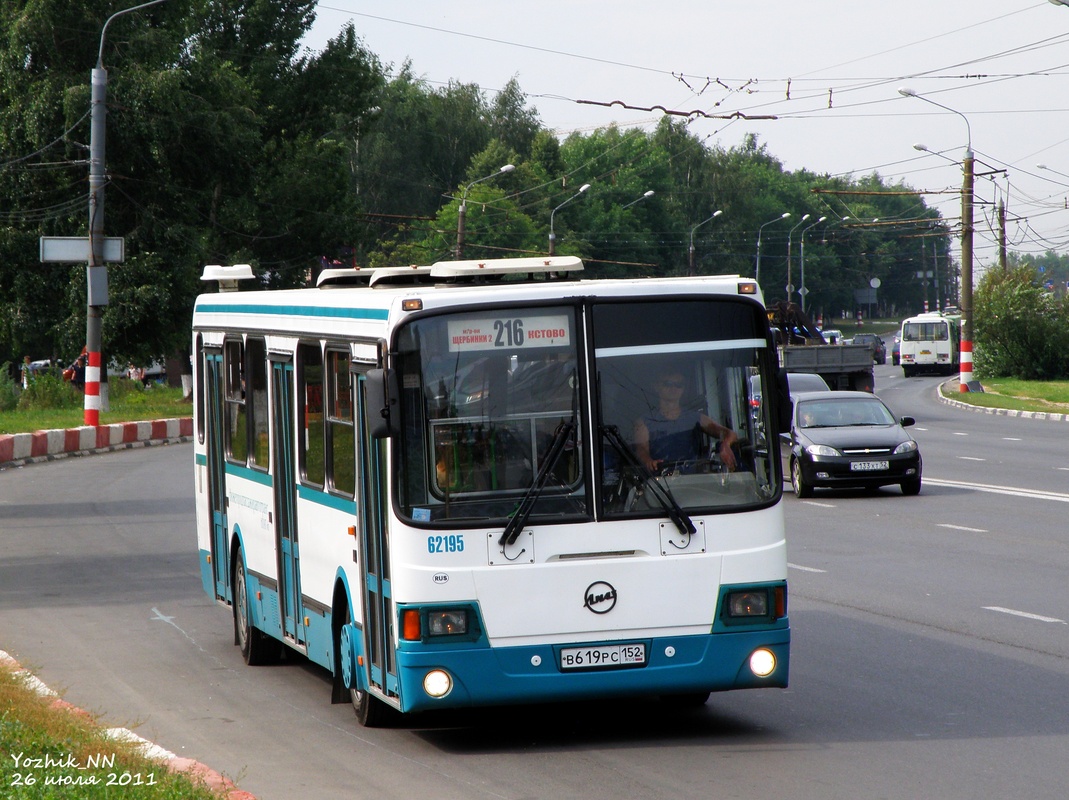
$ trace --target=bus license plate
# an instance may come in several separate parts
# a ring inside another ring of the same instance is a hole
[[[858,461],[850,463],[850,467],[851,471],[883,471],[889,469],[889,461]]]
[[[646,664],[646,651],[644,642],[588,647],[566,648],[561,650],[561,670],[594,669],[642,665]]]

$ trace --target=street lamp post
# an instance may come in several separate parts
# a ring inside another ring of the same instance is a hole
[[[694,233],[698,228],[723,214],[722,210],[716,210],[712,215],[691,228],[690,235],[688,253],[688,275],[695,275],[695,258]]]
[[[960,299],[962,322],[960,350],[959,392],[970,392],[968,384],[972,381],[973,363],[973,244],[974,222],[973,216],[974,194],[974,156],[971,139],[971,126],[967,117],[961,112],[930,99],[904,86],[898,90],[902,96],[917,98],[957,115],[965,121],[967,132],[967,144],[963,159],[961,258],[961,276]]]
[[[554,220],[556,212],[561,208],[576,199],[590,188],[590,184],[583,184],[576,193],[567,199],[552,210],[550,220],[549,243],[549,256],[555,255],[555,243],[556,239],[554,231]]]
[[[761,237],[764,227],[779,221],[783,219],[787,219],[791,216],[791,212],[784,212],[783,214],[759,226],[759,234],[757,240],[755,274],[755,283],[759,284],[760,280],[761,252]]]
[[[455,253],[456,260],[462,260],[464,247],[466,219],[466,199],[469,191],[474,185],[490,179],[502,174],[508,173],[514,170],[515,166],[511,164],[506,164],[496,172],[478,179],[466,185],[462,193],[462,199],[458,211],[457,243]]]
[[[800,303],[801,309],[803,313],[805,312],[807,291],[805,283],[805,272],[804,249],[805,234],[812,228],[822,223],[827,220],[827,216],[821,216],[816,222],[803,229],[800,235],[800,286],[799,293],[801,298]]]
[[[793,232],[812,216],[807,213],[803,215],[798,223],[790,229],[788,237],[787,256],[787,282],[785,287],[786,293],[786,299],[789,304],[794,289],[792,282],[792,264],[791,257]]]

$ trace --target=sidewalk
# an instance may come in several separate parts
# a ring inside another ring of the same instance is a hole
[[[190,442],[193,434],[193,422],[191,417],[180,418],[120,423],[98,426],[84,426],[67,429],[57,429],[15,434],[0,434],[0,470],[40,462],[75,456],[168,443]]]

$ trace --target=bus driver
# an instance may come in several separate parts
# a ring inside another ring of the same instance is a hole
[[[684,409],[680,402],[686,386],[682,371],[670,370],[659,375],[655,385],[658,396],[658,407],[635,422],[634,439],[638,457],[653,474],[658,474],[662,467],[677,462],[691,465],[681,469],[685,472],[693,471],[694,462],[701,456],[702,432],[719,440],[718,451],[724,465],[730,470],[735,470],[736,461],[732,446],[738,438],[735,432],[719,424],[698,409]]]

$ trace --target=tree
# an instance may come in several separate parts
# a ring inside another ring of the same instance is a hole
[[[974,322],[975,371],[979,377],[1013,377],[1025,380],[1051,380],[1069,378],[1069,361],[1065,358],[1069,349],[1069,300],[1064,293],[1060,298],[1039,284],[1037,271],[1029,266],[1020,266],[1010,270],[991,269],[984,274],[973,298]]]

